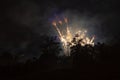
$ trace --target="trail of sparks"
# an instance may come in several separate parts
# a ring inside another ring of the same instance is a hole
[[[64,21],[58,20],[60,21],[53,21],[52,24],[56,30],[59,36],[59,38],[62,43],[64,50],[64,52],[66,56],[70,56],[70,47],[76,45],[76,44],[80,44],[82,46],[89,45],[94,46],[94,37],[90,38],[86,36],[87,30],[84,31],[80,30],[78,31],[74,34],[72,34],[69,28],[68,21],[68,19],[66,18],[64,18]],[[60,26],[58,25],[62,25],[61,26],[65,23],[66,24],[66,28],[65,31],[66,29],[65,33],[61,33],[63,32],[59,29]]]

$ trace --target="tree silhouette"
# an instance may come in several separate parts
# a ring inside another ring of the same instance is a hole
[[[39,64],[40,62],[41,66],[44,66],[44,68],[49,66],[49,67],[57,64],[58,57],[57,57],[59,53],[60,55],[61,48],[60,47],[60,43],[56,42],[51,38],[47,36],[46,35],[46,39],[44,41],[45,43],[43,47],[42,46],[42,50],[43,54],[39,57]]]

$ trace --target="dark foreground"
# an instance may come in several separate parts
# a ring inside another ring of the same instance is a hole
[[[56,48],[54,53],[54,48],[52,51],[50,47],[49,48],[45,48],[44,54],[39,57],[41,58],[35,59],[37,58],[33,58],[33,60],[28,60],[24,63],[17,62],[17,58],[15,56],[11,55],[8,53],[7,52],[0,56],[0,65],[1,63],[0,70],[0,80],[40,80],[44,80],[48,79],[49,80],[53,79],[58,80],[65,80],[63,79],[69,80],[73,80],[77,79],[82,80],[86,79],[89,80],[120,80],[120,76],[119,63],[120,59],[119,48],[120,50],[119,45],[111,46],[110,46],[103,44],[99,44],[94,47],[86,46],[87,47],[82,47],[78,45],[75,46],[71,48],[71,56],[67,57],[66,56],[58,57],[54,54],[58,52],[56,52]]]
[[[86,65],[84,64],[79,67],[69,68],[53,69],[51,68],[52,70],[47,69],[45,70],[38,68],[40,67],[34,68],[30,68],[30,66],[25,68],[26,67],[22,68],[18,68],[16,69],[13,67],[9,68],[7,67],[3,70],[1,70],[0,76],[1,74],[1,79],[6,79],[4,80],[8,79],[6,80],[10,79],[19,80],[37,80],[44,79],[42,80],[49,79],[53,79],[58,80],[65,79],[69,80],[80,79],[85,80],[83,79],[99,80],[119,80],[120,78],[119,79],[120,74],[118,65],[112,64],[106,64],[90,65]]]

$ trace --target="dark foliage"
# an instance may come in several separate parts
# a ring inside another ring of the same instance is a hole
[[[108,77],[114,78],[115,77],[119,75],[119,55],[120,57],[119,50],[120,49],[119,45],[112,45],[112,46],[104,44],[105,43],[97,43],[94,47],[89,45],[84,46],[84,47],[78,44],[76,46],[72,46],[71,49],[71,56],[58,56],[59,53],[60,55],[61,50],[60,45],[58,42],[54,42],[54,40],[48,37],[47,36],[44,40],[43,46],[40,45],[41,51],[42,49],[42,54],[39,58],[33,57],[33,59],[29,59],[25,62],[19,62],[20,57],[18,56],[20,55],[14,55],[10,53],[12,52],[7,51],[3,51],[2,55],[0,57],[0,70],[1,76],[5,79],[43,79],[41,78],[48,79],[52,78],[59,79],[63,79],[65,78],[70,79],[74,78],[75,80],[76,78],[83,79],[83,78],[90,79],[88,78],[99,79],[96,77],[101,77],[99,76],[106,77],[103,79],[108,79]],[[6,76],[8,77],[5,77]]]

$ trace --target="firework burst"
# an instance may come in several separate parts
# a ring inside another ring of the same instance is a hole
[[[63,45],[64,52],[66,56],[70,56],[70,47],[77,45],[75,44],[80,44],[82,46],[89,45],[94,46],[94,36],[91,38],[90,38],[86,35],[87,31],[88,30],[80,30],[73,33],[71,32],[74,32],[70,30],[70,27],[68,23],[68,19],[67,18],[63,18],[63,20],[56,20],[52,22],[52,24],[57,32],[59,36],[60,41],[62,42],[62,47]],[[64,31],[59,28],[62,26],[64,26],[64,30],[66,31],[62,32]]]

